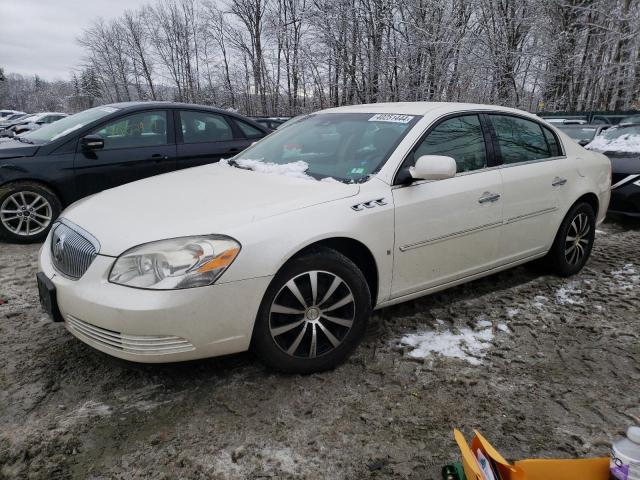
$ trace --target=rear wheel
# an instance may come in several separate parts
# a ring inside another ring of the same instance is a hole
[[[320,249],[314,252],[291,260],[276,276],[269,287],[262,302],[255,325],[252,342],[254,350],[264,363],[277,370],[293,373],[310,373],[333,368],[347,359],[363,337],[371,310],[371,296],[363,274],[350,259],[331,249]]]
[[[0,238],[11,241],[25,243],[43,240],[46,236],[52,224],[61,212],[61,204],[56,195],[47,188],[38,184],[27,182],[19,182],[0,187]]]
[[[573,206],[560,226],[553,245],[546,258],[548,265],[560,276],[570,276],[576,274],[584,267],[590,255],[593,246],[595,235],[595,214],[590,204],[582,202]]]

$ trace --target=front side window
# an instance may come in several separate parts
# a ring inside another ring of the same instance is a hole
[[[233,159],[240,163],[243,159],[282,165],[297,162],[304,162],[307,166],[306,173],[318,179],[329,177],[345,182],[362,182],[382,167],[404,136],[413,127],[420,117],[415,115],[362,113],[325,113],[306,116],[283,129],[279,129],[247,149]]]
[[[497,138],[503,163],[510,164],[543,159],[552,157],[551,151],[544,134],[542,128],[538,123],[524,119],[512,116],[491,114],[490,116]]]
[[[233,131],[228,123],[222,115],[205,112],[187,111],[181,111],[180,114],[183,142],[187,144],[226,141],[233,139]]]
[[[413,161],[424,155],[439,155],[452,157],[456,162],[458,172],[466,172],[481,169],[487,167],[487,157],[484,137],[478,115],[465,115],[446,120],[437,125],[426,137],[414,152]]]
[[[104,150],[124,148],[131,148],[163,145],[167,145],[167,115],[165,111],[156,111],[137,113],[125,116],[106,124],[91,134],[98,135],[104,139]]]
[[[55,140],[60,138],[83,127],[88,124],[96,121],[119,110],[118,108],[107,106],[102,106],[86,110],[82,112],[69,116],[63,118],[56,122],[51,123],[29,133],[21,135],[25,138],[35,143],[40,144]],[[35,121],[36,117],[26,117],[22,120],[26,123],[31,121]]]

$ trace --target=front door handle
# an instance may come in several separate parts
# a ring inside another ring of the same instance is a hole
[[[555,177],[552,183],[552,186],[561,186],[566,184],[567,182],[567,178]]]
[[[500,195],[500,194],[489,192],[484,192],[483,194],[478,200],[479,203],[482,204],[490,202],[495,202],[499,200],[501,196]]]

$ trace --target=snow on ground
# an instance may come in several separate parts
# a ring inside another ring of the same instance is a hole
[[[412,358],[428,358],[435,354],[450,358],[456,358],[461,359],[473,365],[479,365],[486,352],[490,347],[494,336],[492,321],[484,320],[477,320],[475,329],[466,327],[458,329],[457,333],[452,331],[426,331],[419,333],[405,335],[400,339],[400,343],[414,348],[406,354]],[[510,331],[506,325],[501,324],[497,327],[504,332]]]
[[[580,296],[582,294],[582,290],[577,288],[577,282],[569,282],[564,286],[557,289],[555,294],[556,298],[556,302],[562,305],[579,305],[584,303]]]
[[[637,287],[640,283],[640,276],[632,263],[626,263],[621,269],[610,272],[615,283],[616,287],[622,290],[629,290]]]

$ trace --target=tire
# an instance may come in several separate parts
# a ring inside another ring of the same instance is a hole
[[[53,223],[61,212],[62,208],[60,200],[48,187],[32,182],[17,182],[0,186],[0,239],[18,243],[28,243],[40,241],[45,239]]]
[[[331,369],[342,363],[350,356],[364,336],[371,311],[371,294],[363,274],[351,260],[333,249],[320,248],[289,261],[274,278],[269,286],[261,303],[254,328],[252,340],[252,349],[265,365],[282,372],[306,374]],[[316,284],[314,301],[313,280]]]
[[[558,231],[553,244],[545,259],[548,267],[559,276],[566,277],[576,274],[584,267],[590,255],[594,243],[596,224],[595,213],[591,205],[585,202],[581,202],[574,205],[565,217]]]

